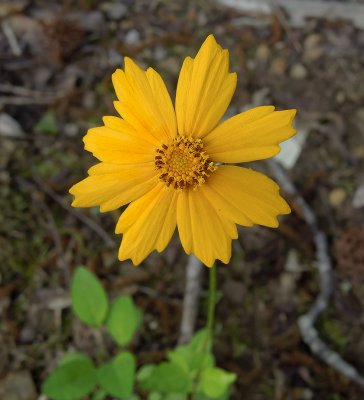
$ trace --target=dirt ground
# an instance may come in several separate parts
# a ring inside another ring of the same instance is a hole
[[[112,297],[122,293],[131,293],[146,315],[141,334],[132,347],[141,363],[163,359],[167,350],[175,346],[178,336],[187,259],[176,236],[164,253],[151,255],[138,269],[116,259],[120,238],[112,233],[119,212],[100,214],[97,209],[80,210],[71,208],[70,186],[81,179],[95,160],[83,150],[82,138],[88,128],[101,124],[102,115],[116,115],[111,102],[115,99],[111,83],[111,73],[123,64],[123,56],[131,56],[144,67],[151,66],[161,73],[173,97],[181,64],[185,56],[193,55],[210,32],[230,51],[232,69],[238,73],[238,87],[228,113],[233,114],[255,105],[272,104],[281,109],[298,108],[297,128],[304,138],[297,161],[286,172],[315,213],[320,227],[328,239],[334,268],[334,291],[328,309],[319,317],[317,330],[328,345],[364,374],[364,214],[364,31],[354,28],[350,21],[308,20],[304,28],[293,28],[278,16],[249,16],[210,2],[153,0],[95,1],[2,0],[0,5],[0,290],[0,398],[6,400],[33,400],[38,398],[41,383],[62,355],[71,349],[83,350],[94,356],[98,338],[95,334],[72,317],[68,293],[70,278],[76,265],[86,265],[100,277]],[[218,267],[219,301],[217,305],[215,352],[219,365],[238,374],[232,399],[267,400],[321,400],[364,399],[364,391],[315,357],[303,342],[297,324],[298,318],[312,305],[319,291],[315,252],[311,233],[294,199],[288,198],[293,210],[292,214],[283,218],[278,229],[259,228],[241,229],[230,265]],[[205,321],[207,282],[205,278],[197,325],[201,328]],[[10,381],[27,388],[28,398],[18,397]],[[269,171],[263,161],[253,168]],[[110,355],[115,351],[105,333]]]

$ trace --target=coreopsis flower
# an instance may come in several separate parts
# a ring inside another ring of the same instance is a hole
[[[280,150],[279,143],[296,134],[292,126],[295,110],[275,111],[274,106],[263,106],[250,109],[222,122],[222,118],[230,102],[236,87],[237,79],[236,73],[229,73],[229,52],[217,44],[211,34],[202,45],[195,58],[186,57],[181,69],[177,85],[175,107],[160,75],[152,67],[144,71],[130,59],[126,57],[124,71],[119,69],[113,74],[112,79],[118,100],[113,104],[121,117],[107,116],[103,118],[104,126],[90,129],[84,139],[85,149],[91,152],[101,162],[88,169],[89,176],[72,187],[70,191],[75,197],[72,206],[77,207],[100,206],[100,212],[115,210],[130,203],[117,222],[115,233],[123,235],[119,253],[119,260],[131,259],[136,266],[155,249],[160,253],[165,249],[177,227],[182,245],[187,254],[192,253],[207,266],[212,266],[216,258],[227,264],[231,256],[231,241],[238,237],[237,224],[244,226],[262,225],[270,227],[278,227],[277,215],[290,213],[290,208],[279,193],[279,187],[275,182],[259,172],[231,164],[263,159],[276,155]]]

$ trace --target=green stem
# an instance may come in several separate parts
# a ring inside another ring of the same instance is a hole
[[[213,332],[213,328],[215,316],[216,291],[216,265],[214,264],[209,270],[209,295],[208,306],[207,325],[207,329],[208,329],[211,336],[212,337]]]
[[[213,339],[213,330],[215,315],[216,291],[216,265],[214,264],[209,270],[209,294],[208,303],[207,322],[206,327],[209,334],[203,346],[205,354],[205,358],[208,354],[208,345],[209,341]],[[200,370],[197,374],[191,396],[190,397],[191,400],[195,400],[196,396],[196,391],[199,383],[200,377],[202,371]]]

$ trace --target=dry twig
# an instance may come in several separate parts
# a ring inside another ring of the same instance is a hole
[[[9,46],[13,54],[13,55],[18,56],[22,55],[22,51],[17,38],[13,30],[7,21],[3,21],[2,24],[2,29],[5,36],[8,41],[9,45]]]
[[[67,90],[51,91],[43,91],[35,90],[20,86],[13,85],[6,83],[0,83],[0,93],[5,93],[8,95],[0,95],[0,105],[18,105],[41,104],[51,104],[61,99],[68,95]]]
[[[38,187],[46,194],[50,197],[62,207],[71,214],[84,223],[91,229],[101,238],[103,239],[106,245],[110,248],[115,248],[115,242],[104,229],[100,226],[93,220],[78,210],[73,208],[65,202],[63,198],[54,192],[47,184],[33,174],[33,178]]]
[[[326,236],[318,227],[317,220],[315,215],[310,207],[299,193],[283,169],[274,160],[269,160],[268,164],[279,184],[285,192],[294,198],[301,209],[303,217],[311,229],[316,248],[317,266],[319,274],[320,286],[320,291],[314,303],[308,312],[300,317],[298,323],[303,341],[308,345],[312,352],[323,361],[337,371],[362,387],[364,387],[364,379],[355,368],[344,360],[339,354],[334,351],[320,338],[319,334],[314,325],[320,314],[327,308],[333,289],[333,283],[332,266]]]
[[[186,281],[182,312],[182,318],[180,330],[179,345],[188,342],[191,338],[194,332],[195,325],[198,307],[198,301],[201,289],[201,277],[203,269],[202,263],[194,256],[190,254],[188,261],[186,272]]]

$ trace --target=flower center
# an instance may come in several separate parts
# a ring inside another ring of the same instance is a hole
[[[156,169],[160,171],[160,180],[165,182],[167,186],[171,186],[175,189],[180,190],[190,187],[195,189],[199,186],[204,183],[206,179],[211,173],[217,169],[213,162],[209,162],[209,157],[206,153],[202,151],[203,145],[201,139],[194,139],[191,137],[177,136],[169,145],[164,144],[156,150],[155,163]]]

